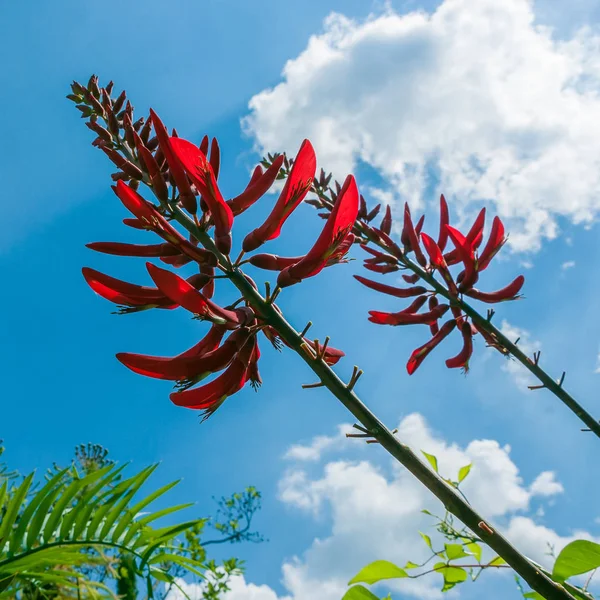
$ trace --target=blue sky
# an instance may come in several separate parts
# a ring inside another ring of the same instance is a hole
[[[93,254],[83,246],[90,241],[133,241],[138,238],[120,222],[127,215],[110,190],[111,165],[90,145],[91,135],[65,97],[72,79],[86,80],[92,72],[126,90],[141,116],[151,106],[184,136],[199,141],[205,132],[218,138],[223,152],[222,187],[228,197],[242,188],[259,156],[254,147],[294,152],[303,136],[314,138],[320,165],[341,170],[351,163],[362,189],[393,201],[413,200],[427,211],[431,231],[435,231],[434,199],[441,181],[457,219],[468,218],[484,198],[513,225],[515,244],[486,276],[484,289],[500,288],[520,271],[526,274],[525,301],[499,307],[497,316],[541,343],[543,362],[557,377],[566,369],[568,390],[595,414],[600,413],[596,394],[600,325],[595,304],[600,288],[594,273],[600,253],[597,238],[598,186],[584,125],[574,121],[572,134],[562,102],[575,103],[595,142],[599,69],[590,50],[599,13],[591,2],[539,2],[532,8],[523,0],[508,1],[499,15],[518,24],[513,39],[498,38],[519,51],[530,51],[541,66],[538,80],[506,58],[489,54],[489,69],[481,67],[467,46],[464,73],[440,81],[438,41],[460,23],[494,18],[482,10],[472,12],[462,1],[376,4],[354,1],[255,4],[230,0],[90,4],[60,0],[49,5],[3,4],[0,10],[1,87],[0,118],[4,143],[0,148],[4,227],[0,245],[0,271],[4,279],[5,305],[1,318],[4,414],[2,431],[9,463],[23,471],[69,460],[75,445],[89,441],[105,444],[113,458],[140,466],[161,460],[154,484],[184,477],[169,499],[174,503],[196,500],[201,514],[212,512],[211,498],[254,485],[264,493],[264,507],[255,524],[270,542],[218,550],[247,559],[246,581],[265,586],[255,598],[304,600],[310,590],[327,600],[327,573],[314,567],[320,560],[338,580],[349,579],[363,563],[382,558],[401,563],[414,558],[409,549],[390,544],[337,558],[349,521],[375,518],[371,512],[346,513],[343,499],[360,493],[360,481],[333,485],[333,466],[362,464],[369,474],[379,472],[395,491],[420,501],[416,488],[404,488],[380,449],[345,443],[335,437],[339,424],[352,422],[345,410],[322,390],[301,391],[300,384],[313,381],[307,369],[289,352],[278,354],[263,344],[261,391],[245,390],[227,401],[216,415],[200,426],[197,416],[168,402],[169,386],[131,374],[113,356],[119,350],[169,356],[190,347],[205,330],[182,310],[111,316],[112,306],[87,289],[80,272],[84,265],[139,283],[148,282],[142,261]],[[362,289],[350,276],[361,269],[357,260],[285,292],[279,303],[289,320],[299,328],[312,319],[314,335],[347,352],[337,371],[347,379],[355,363],[365,371],[357,392],[391,428],[402,421],[411,440],[448,451],[448,466],[468,456],[481,461],[481,472],[510,477],[516,493],[494,517],[529,552],[536,553],[545,538],[564,543],[577,529],[599,537],[597,501],[600,485],[591,474],[598,440],[579,432],[579,423],[549,394],[524,390],[519,374],[479,344],[469,377],[444,369],[443,359],[454,354],[458,340],[448,341],[409,379],[403,367],[412,349],[425,341],[423,331],[376,327],[365,320],[368,309],[394,310],[395,303]],[[308,206],[300,208],[273,249],[289,256],[308,248],[322,223]],[[460,599],[518,597],[510,578],[491,575],[460,591]],[[330,436],[329,447],[313,462],[283,458],[293,444],[310,446],[315,436]],[[543,472],[552,470],[565,491],[531,492],[530,484]],[[267,212],[272,196],[236,225],[237,240]],[[553,71],[575,69],[582,68],[566,100]],[[472,142],[472,153],[483,165],[483,178],[467,169],[459,139]],[[324,51],[308,51],[310,38],[339,54],[334,67],[315,61]],[[473,100],[469,133],[451,128],[466,115],[455,110]],[[420,23],[441,5],[447,13],[427,34]],[[430,597],[430,587],[395,592],[394,598]],[[492,101],[474,102],[493,87],[493,97],[510,99],[484,114]],[[396,536],[413,540],[417,527],[395,515],[405,527]],[[408,46],[419,68],[406,85]],[[498,440],[486,455],[472,440]],[[490,499],[498,493],[491,475],[483,483]],[[447,93],[448,113],[429,98]],[[499,166],[491,159],[496,143],[506,161]],[[420,179],[403,167],[427,165]],[[514,151],[515,138],[529,154],[520,158]],[[334,11],[351,20],[324,21]],[[373,114],[365,106],[388,98]],[[407,146],[386,135],[395,130]],[[529,10],[536,18],[532,24],[522,15]],[[556,28],[540,34],[538,24]],[[387,51],[394,61],[379,60]],[[441,140],[432,145],[431,130]],[[411,104],[410,93],[423,99]]]

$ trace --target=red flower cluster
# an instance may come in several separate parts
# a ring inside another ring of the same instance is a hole
[[[233,199],[225,200],[217,184],[220,156],[219,144],[213,139],[208,159],[208,137],[198,146],[169,132],[156,114],[151,111],[151,121],[156,137],[155,147],[149,140],[150,127],[139,133],[131,124],[132,118],[126,110],[121,120],[126,131],[127,145],[110,143],[114,136],[92,121],[94,132],[106,131],[95,142],[124,172],[112,189],[134,218],[123,221],[131,227],[152,231],[162,239],[162,243],[146,245],[106,242],[87,244],[90,249],[113,255],[156,258],[176,268],[194,262],[200,271],[185,279],[170,271],[147,262],[146,267],[156,287],[147,287],[122,281],[88,268],[83,269],[84,278],[96,293],[121,307],[119,312],[133,312],[154,308],[171,309],[182,307],[199,319],[210,322],[211,329],[196,345],[176,357],[158,357],[127,353],[118,353],[117,358],[132,371],[149,377],[174,381],[177,389],[169,396],[176,405],[205,411],[205,418],[214,412],[227,397],[242,389],[248,381],[255,387],[262,383],[257,366],[260,354],[256,335],[261,331],[277,348],[281,342],[276,331],[258,317],[249,305],[222,307],[212,301],[216,269],[227,275],[231,268],[232,229],[235,217],[246,210],[265,194],[280,173],[284,157],[277,157],[269,168],[256,167],[245,190]],[[292,258],[261,254],[250,257],[247,262],[264,269],[280,271],[277,282],[280,289],[317,274],[327,266],[341,262],[354,240],[351,230],[357,218],[359,196],[355,180],[349,176],[319,237],[306,255]],[[284,223],[310,190],[316,169],[316,157],[310,142],[305,139],[293,164],[285,185],[265,222],[246,236],[242,245],[244,252],[251,252],[266,242],[279,236]],[[186,239],[168,220],[181,207],[191,214],[197,227],[204,233],[213,230],[215,252],[198,247],[199,241],[193,235]],[[140,180],[149,185],[160,203],[156,207],[136,192]],[[326,346],[318,355],[328,364],[333,365],[343,356],[343,352]],[[218,376],[205,385],[194,387],[199,381],[220,372]],[[314,348],[314,343],[305,338],[305,343]]]
[[[408,373],[413,374],[429,353],[457,327],[462,334],[463,344],[459,354],[445,361],[448,368],[462,368],[467,372],[473,349],[473,336],[479,332],[490,346],[498,345],[485,330],[476,327],[453,300],[463,295],[488,303],[494,303],[517,299],[525,279],[521,275],[504,288],[495,292],[483,292],[474,287],[478,282],[480,273],[488,267],[491,261],[506,241],[503,224],[498,217],[494,218],[489,237],[482,251],[478,252],[484,238],[485,208],[481,210],[469,232],[465,235],[449,224],[449,214],[447,202],[442,194],[440,201],[440,227],[437,241],[421,231],[424,223],[424,216],[414,225],[408,204],[405,204],[403,226],[401,237],[402,248],[390,239],[392,220],[389,205],[379,229],[370,228],[389,253],[376,250],[366,245],[361,246],[373,256],[365,260],[364,266],[369,270],[383,274],[397,271],[408,266],[407,254],[412,253],[419,267],[414,274],[401,276],[412,287],[400,288],[387,285],[358,276],[354,276],[358,281],[371,289],[400,298],[415,298],[405,310],[393,313],[370,311],[370,321],[379,324],[398,326],[414,324],[424,324],[428,326],[432,335],[431,339],[413,352],[407,364]],[[419,272],[431,279],[436,271],[442,279],[448,303],[438,303],[438,292],[416,284],[423,278]],[[460,264],[462,269],[455,278],[451,275],[449,267]],[[452,317],[439,326],[439,320],[450,310]],[[445,252],[449,240],[454,246],[452,250]],[[419,311],[427,302],[427,311]]]

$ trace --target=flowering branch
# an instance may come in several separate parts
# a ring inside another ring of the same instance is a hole
[[[407,310],[392,314],[371,312],[371,321],[384,324],[432,323],[433,343],[423,349],[428,353],[454,326],[448,326],[445,331],[437,332],[435,323],[450,306],[465,340],[463,354],[447,361],[449,367],[462,367],[468,371],[468,359],[472,350],[471,334],[480,333],[489,346],[521,363],[541,383],[528,389],[547,389],[566,405],[588,428],[583,431],[591,431],[600,437],[600,422],[593,418],[563,387],[565,372],[556,381],[539,365],[540,351],[530,357],[517,346],[518,341],[512,341],[491,323],[494,310],[488,310],[485,317],[464,300],[464,295],[489,303],[516,299],[524,281],[522,275],[502,290],[489,294],[474,289],[472,285],[506,240],[501,222],[496,216],[488,244],[477,258],[473,251],[471,256],[460,257],[459,247],[445,255],[432,256],[440,246],[426,234],[420,233],[424,218],[420,220],[416,227],[412,227],[409,210],[405,208],[405,225],[403,234],[404,250],[389,238],[392,224],[391,211],[388,207],[380,227],[373,227],[370,223],[380,211],[380,204],[368,213],[363,197],[361,198],[362,207],[352,232],[365,243],[361,247],[375,257],[365,260],[365,268],[381,273],[409,270],[415,275],[403,275],[403,280],[414,284],[420,280],[431,287],[430,312],[419,315],[415,313],[424,303],[427,290],[419,285],[403,296],[400,290],[356,276],[360,282],[381,292],[404,297],[420,294],[419,298]],[[320,179],[315,181],[311,189],[318,197],[306,201],[318,209],[325,209],[324,218],[334,205],[336,193],[330,186],[331,175],[326,176],[322,170]],[[457,240],[458,232],[447,225],[448,217],[447,207],[443,195],[441,199],[442,215],[441,239],[444,234],[444,218],[446,229],[458,244],[469,239]],[[484,209],[472,229],[471,250],[477,247],[482,238]],[[457,286],[447,268],[462,258],[466,261],[465,270],[457,277],[462,279]],[[417,240],[417,232],[430,257],[428,262]],[[436,295],[446,299],[450,305],[438,305]],[[461,313],[470,318],[474,328],[467,327]],[[446,286],[435,278],[435,270],[440,274]],[[415,261],[407,256],[412,250],[415,254]],[[386,253],[373,250],[370,246],[376,246]],[[413,373],[420,362],[411,370],[409,362],[409,373]],[[435,264],[435,257],[443,261]],[[469,276],[472,281],[464,285]]]
[[[233,262],[230,257],[233,218],[257,201],[279,174],[282,157],[264,171],[257,167],[244,193],[225,201],[216,184],[220,157],[215,139],[208,159],[208,137],[198,146],[179,138],[174,130],[171,136],[154,112],[148,122],[133,119],[133,106],[128,102],[120,113],[125,100],[124,92],[114,102],[110,97],[111,84],[102,90],[93,76],[86,87],[74,82],[72,98],[99,138],[94,141],[120,169],[113,176],[117,196],[135,218],[125,222],[133,228],[151,230],[167,245],[140,246],[105,243],[92,248],[113,254],[156,257],[175,267],[195,262],[201,272],[185,280],[174,273],[149,263],[147,267],[156,287],[145,287],[123,282],[88,269],[83,272],[94,291],[131,311],[153,308],[170,309],[180,306],[212,324],[209,333],[191,349],[174,358],[121,354],[118,358],[131,370],[151,377],[174,380],[181,389],[171,394],[171,400],[178,405],[205,411],[205,418],[213,414],[227,397],[239,391],[248,382],[259,386],[257,335],[261,333],[277,346],[281,342],[299,354],[323,385],[357,418],[365,431],[403,465],[444,504],[445,508],[472,530],[537,591],[549,600],[572,600],[572,596],[529,561],[492,527],[447,483],[424,464],[410,448],[400,442],[359,399],[353,389],[361,371],[356,368],[350,383],[344,383],[331,368],[344,353],[316,340],[310,341],[289,324],[274,301],[282,289],[315,275],[332,264],[343,262],[350,245],[356,241],[352,232],[359,209],[359,196],[354,178],[350,175],[339,189],[319,238],[305,256],[287,259],[265,254],[252,256],[247,262],[279,271],[276,289],[261,296],[256,285],[240,268],[243,254]],[[247,235],[241,247],[249,253],[279,235],[282,225],[307,194],[312,184],[316,162],[310,142],[304,141],[277,202],[264,224]],[[224,309],[212,301],[216,269],[240,291],[242,300]],[[160,204],[154,205],[135,192],[141,182],[151,189]],[[224,372],[206,385],[191,387],[206,377],[220,371]],[[170,222],[175,221],[190,234],[187,240]],[[157,137],[149,138],[152,127]],[[101,118],[107,127],[98,124]]]

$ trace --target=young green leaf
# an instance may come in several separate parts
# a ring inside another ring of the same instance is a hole
[[[468,476],[472,466],[472,464],[467,464],[469,465],[464,466],[459,470],[458,477],[458,482],[460,483]]]
[[[552,576],[557,581],[562,582],[570,577],[588,572],[596,568],[600,567],[600,545],[591,541],[583,540],[576,540],[566,545],[559,554],[554,565]]]
[[[425,457],[433,469],[436,473],[439,473],[438,468],[438,461],[436,456],[427,453],[423,451],[422,452],[422,453]]]
[[[380,560],[372,563],[361,569],[357,575],[351,579],[348,585],[351,585],[355,583],[362,583],[373,584],[385,579],[400,578],[409,577],[405,570],[388,561]]]
[[[379,600],[379,598],[366,588],[360,584],[349,589],[343,596],[342,600]]]

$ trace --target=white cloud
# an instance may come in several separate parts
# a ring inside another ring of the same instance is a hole
[[[429,558],[429,552],[417,532],[424,531],[431,535],[436,547],[444,543],[431,528],[435,521],[421,512],[424,508],[438,514],[443,512],[441,505],[412,475],[395,463],[389,470],[365,460],[351,461],[338,459],[314,465],[314,454],[296,450],[290,456],[301,460],[287,469],[279,483],[279,497],[290,509],[303,511],[310,519],[326,508],[331,522],[330,530],[325,537],[316,538],[307,549],[282,564],[282,582],[288,595],[281,597],[270,587],[246,582],[244,577],[235,578],[223,600],[339,600],[347,589],[347,582],[361,568],[376,559],[390,560],[402,566],[409,560],[419,562]],[[581,530],[565,536],[537,523],[528,513],[532,498],[546,499],[564,491],[552,471],[543,471],[527,486],[510,457],[510,447],[493,440],[473,440],[464,447],[446,441],[434,434],[421,414],[412,414],[402,419],[398,427],[398,438],[416,450],[424,450],[437,456],[441,475],[454,477],[460,467],[472,463],[471,471],[462,488],[469,500],[492,524],[505,532],[509,540],[529,557],[547,566],[552,561],[546,554],[550,545],[557,552],[574,538],[593,539],[589,533]],[[446,597],[439,591],[441,580],[435,576],[414,580],[393,580],[386,583],[390,591],[425,600]],[[343,434],[349,426],[341,425],[334,436],[318,436],[307,445],[292,448],[325,448],[331,453],[346,451],[348,442]],[[202,598],[203,585],[181,582],[185,592],[194,600]],[[182,600],[183,596],[174,590],[167,600]],[[543,518],[544,507],[539,503],[534,517]],[[355,444],[366,452],[370,447],[364,444]],[[307,466],[317,472],[307,473]]]
[[[576,264],[575,261],[566,261],[562,263],[561,268],[564,270],[570,269],[574,267],[575,267]]]
[[[560,482],[556,481],[554,472],[549,471],[544,471],[538,476],[531,485],[529,489],[532,495],[546,496],[550,496],[564,492],[564,488]]]
[[[338,432],[336,436],[318,436],[314,437],[309,445],[294,444],[290,447],[284,456],[284,459],[302,461],[316,461],[320,460],[323,453],[328,450],[334,448],[339,450],[349,441],[346,437],[346,433],[355,432],[350,424],[343,424],[338,427]]]
[[[325,600],[338,600],[343,595],[347,580],[364,565],[373,560],[383,558],[402,565],[408,560],[418,561],[428,558],[426,546],[421,542],[418,530],[430,532],[433,520],[419,512],[424,508],[439,514],[440,504],[404,468],[395,465],[389,473],[367,460],[355,461],[335,460],[325,464],[319,474],[312,476],[299,465],[292,467],[280,481],[280,499],[293,509],[316,515],[326,508],[331,517],[331,532],[327,537],[315,539],[313,544],[301,555],[283,564],[283,583],[294,600],[307,600],[314,597]],[[547,497],[560,493],[563,489],[552,471],[541,472],[527,487],[510,457],[510,448],[492,440],[473,440],[464,448],[435,436],[421,415],[413,414],[404,418],[399,425],[398,438],[416,450],[424,450],[437,456],[440,472],[445,476],[455,477],[459,468],[471,462],[473,466],[463,490],[472,504],[493,521],[508,522],[514,533],[514,542],[539,558],[549,542],[561,547],[572,538],[562,538],[552,531],[544,538],[545,528],[540,528],[528,517],[518,515],[529,510],[532,497]],[[435,577],[419,580],[394,582],[391,588],[419,598],[441,598],[438,587],[439,582]],[[522,537],[528,526],[536,532],[535,543],[529,542]]]
[[[500,329],[503,334],[513,342],[518,341],[518,346],[528,357],[533,358],[533,354],[541,349],[541,342],[531,339],[531,335],[527,330],[512,325],[507,321],[503,319]],[[520,389],[525,390],[528,385],[534,385],[538,383],[537,381],[522,364],[511,358],[508,358],[502,368],[511,374],[516,384]]]
[[[377,171],[400,198],[418,205],[427,187],[430,167],[435,168],[439,190],[444,192],[462,216],[473,213],[472,201],[496,202],[495,210],[508,221],[511,245],[517,250],[536,249],[543,240],[557,236],[560,216],[577,223],[592,223],[600,210],[600,157],[596,151],[600,128],[600,35],[590,27],[579,29],[568,41],[554,39],[551,30],[534,23],[533,3],[527,0],[445,0],[432,14],[417,10],[401,16],[389,8],[362,23],[334,13],[325,20],[323,33],[312,36],[303,52],[285,64],[281,83],[252,97],[244,127],[255,138],[258,149],[295,151],[304,137],[309,137],[316,147],[320,163],[341,179],[361,160]]]
[[[268,585],[257,585],[246,582],[244,576],[230,578],[230,591],[226,593],[222,596],[223,600],[292,600],[289,596],[279,597]],[[179,578],[178,583],[184,593],[176,588],[172,588],[165,600],[187,600],[186,595],[191,600],[204,600],[205,585],[201,583],[187,583],[183,580]]]

